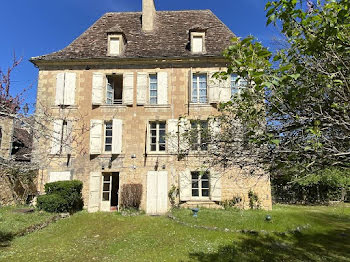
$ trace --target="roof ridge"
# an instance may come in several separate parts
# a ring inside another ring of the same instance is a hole
[[[209,9],[186,9],[182,10],[156,10],[156,12],[172,12],[170,13],[177,12],[211,12],[211,13],[213,12]],[[102,15],[103,16],[105,16],[111,14],[142,14],[142,11],[129,11],[125,12],[121,11],[117,11],[115,12],[107,12]]]

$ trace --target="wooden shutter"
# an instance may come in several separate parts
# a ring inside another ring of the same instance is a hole
[[[147,99],[148,81],[148,74],[146,73],[137,73],[137,103],[138,105],[142,105],[146,104]]]
[[[125,73],[123,77],[123,104],[128,105],[133,105],[134,87],[134,74],[132,73]]]
[[[89,194],[88,212],[95,212],[99,211],[100,199],[100,190],[101,176],[101,172],[91,172],[90,175]]]
[[[76,82],[76,73],[66,72],[65,77],[64,97],[64,104],[67,105],[74,105],[75,103]]]
[[[56,92],[55,105],[63,105],[64,103],[64,93],[65,77],[65,73],[58,73],[56,77]]]
[[[148,214],[156,214],[157,212],[157,178],[158,172],[156,171],[148,171],[147,176],[147,205],[146,210]]]
[[[178,133],[178,119],[169,119],[167,122],[168,133],[167,138],[167,143],[168,153],[177,154],[178,152],[178,144],[179,140]]]
[[[103,121],[101,120],[91,120],[90,127],[90,154],[101,154],[102,150],[102,137],[103,125]]]
[[[221,201],[221,191],[222,187],[221,186],[221,178],[222,174],[211,172],[210,175],[210,199],[213,201]]]
[[[179,176],[180,192],[180,201],[187,201],[191,200],[192,194],[192,186],[191,173],[189,169],[186,169],[186,170],[179,172]]]
[[[61,148],[62,130],[63,124],[63,120],[54,120],[53,127],[52,139],[51,148],[51,154],[60,154]]]
[[[103,97],[104,85],[105,75],[101,73],[93,73],[92,86],[92,104],[95,105],[99,105],[103,104]]]
[[[122,150],[122,125],[123,121],[119,119],[113,119],[113,123],[112,132],[113,132],[112,136],[112,154],[121,154]]]
[[[158,171],[157,178],[157,214],[163,214],[167,212],[168,210],[168,172],[166,171]]]
[[[221,81],[220,90],[220,94],[219,101],[225,103],[231,100],[231,76],[226,79]]]
[[[209,103],[218,103],[221,89],[220,91],[220,80],[215,78],[213,76],[215,72],[211,72],[209,73],[208,74],[208,81]]]
[[[168,104],[168,73],[166,72],[159,72],[157,76],[158,80],[158,104]]]
[[[49,175],[49,183],[53,182],[62,181],[68,181],[72,180],[72,175],[70,171],[66,171],[62,172],[50,172]]]

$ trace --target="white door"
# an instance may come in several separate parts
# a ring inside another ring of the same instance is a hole
[[[168,201],[167,197],[168,187],[168,175],[167,171],[149,171],[147,175],[147,206],[146,210],[147,214],[157,215],[158,214],[165,214],[168,210]]]
[[[102,211],[109,212],[111,209],[111,201],[112,183],[112,178],[113,180],[112,174],[104,174],[102,177],[102,197],[100,210]]]

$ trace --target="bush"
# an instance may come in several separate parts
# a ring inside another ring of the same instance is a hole
[[[83,206],[82,194],[81,193],[84,184],[80,181],[75,180],[71,181],[62,181],[45,184],[45,189],[46,195],[38,197],[37,205],[39,209],[42,209],[48,212],[67,212],[71,213],[82,210]]]
[[[142,185],[140,184],[127,184],[122,186],[121,194],[121,198],[120,200],[121,204],[121,208],[134,208],[139,209],[141,203],[142,193]]]

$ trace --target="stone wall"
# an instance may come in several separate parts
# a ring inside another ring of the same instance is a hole
[[[0,157],[7,159],[10,158],[12,148],[13,128],[13,119],[5,117],[1,117],[0,115],[0,125],[2,132],[2,137],[0,147]]]
[[[56,80],[57,73],[62,71],[59,66],[44,68],[39,71],[37,111],[38,115],[44,112],[59,118],[63,116],[79,120],[74,124],[75,136],[73,143],[73,153],[69,156],[65,155],[59,156],[50,155],[50,140],[46,138],[34,142],[34,159],[41,164],[38,180],[38,189],[43,192],[44,184],[48,182],[48,174],[52,171],[71,171],[74,179],[84,181],[83,195],[86,206],[89,199],[90,186],[89,181],[91,172],[120,172],[120,189],[123,184],[134,183],[142,183],[144,192],[141,206],[145,210],[147,189],[146,184],[147,172],[156,170],[168,171],[168,189],[172,185],[179,186],[178,173],[188,166],[192,168],[200,168],[202,164],[200,159],[192,158],[177,162],[177,156],[166,154],[147,154],[145,150],[146,142],[146,126],[149,121],[175,119],[185,115],[190,119],[200,119],[205,120],[208,116],[218,114],[216,107],[208,104],[198,106],[188,105],[189,66],[177,67],[165,67],[159,68],[159,65],[149,65],[147,69],[135,65],[122,68],[104,69],[97,67],[86,70],[78,66],[69,68],[78,75],[75,100],[77,105],[62,109],[54,105]],[[106,74],[132,72],[134,73],[134,104],[130,106],[110,106],[106,105],[98,106],[92,106],[91,98],[92,92],[92,76],[94,72],[101,72]],[[96,156],[89,156],[89,131],[83,131],[85,127],[89,127],[91,119],[110,120],[114,118],[123,119],[123,153],[114,160],[110,154],[103,154]],[[224,172],[222,179],[222,199],[231,199],[235,196],[242,196],[246,203],[249,190],[253,190],[259,195],[263,208],[271,209],[271,197],[269,175],[262,175],[258,177],[246,177],[240,174],[239,168]],[[168,72],[168,105],[150,105],[140,106],[136,105],[136,72],[154,73],[163,71]],[[206,72],[217,71],[224,68],[209,63],[204,66],[191,68],[193,72]],[[52,124],[47,121],[46,126],[52,129]],[[131,157],[136,154],[136,158]],[[113,161],[110,165],[111,157]]]

